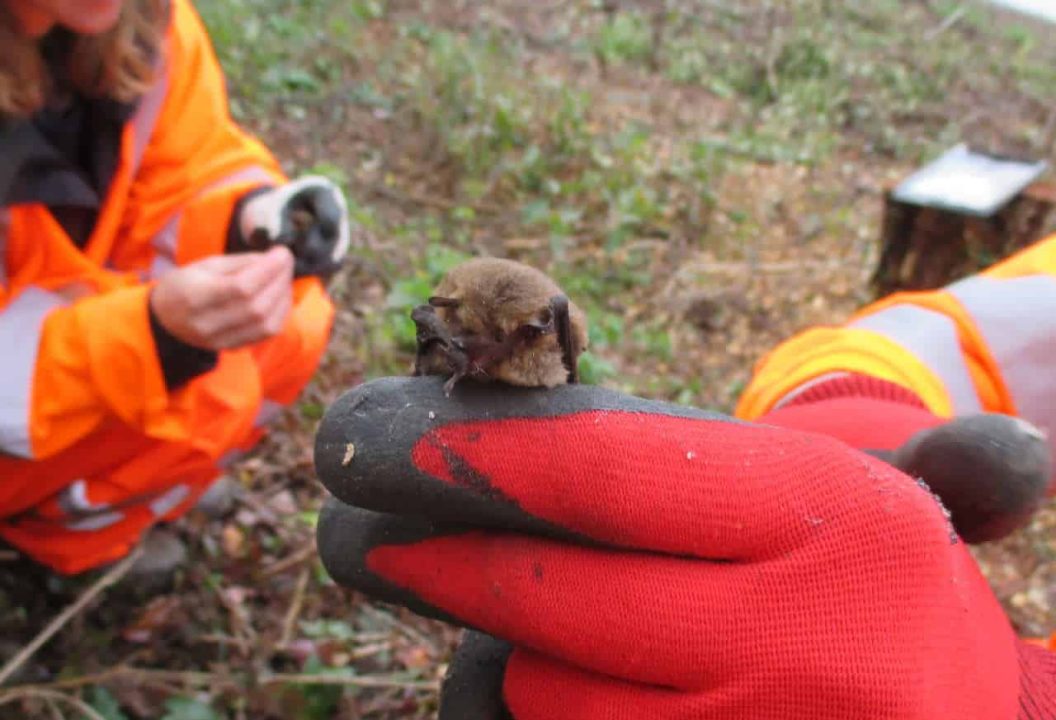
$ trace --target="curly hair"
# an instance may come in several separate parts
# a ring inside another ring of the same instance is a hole
[[[168,2],[164,0],[126,0],[117,23],[112,29],[97,35],[82,35],[75,38],[68,60],[67,74],[74,90],[87,97],[103,97],[123,102],[131,102],[144,93],[153,79],[155,58],[161,44],[168,15]],[[17,30],[16,21],[0,2],[0,119],[29,117],[43,106],[53,85],[53,79],[41,51],[39,40],[25,36]]]

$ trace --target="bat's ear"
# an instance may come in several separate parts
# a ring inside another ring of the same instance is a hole
[[[461,304],[461,300],[457,299],[438,296],[433,296],[428,299],[428,304],[433,307],[459,307]]]
[[[569,301],[566,295],[559,295],[551,298],[550,307],[553,324],[556,330],[562,353],[563,364],[568,372],[568,383],[573,384],[578,383],[578,358],[580,350],[577,346],[572,332],[569,309]]]

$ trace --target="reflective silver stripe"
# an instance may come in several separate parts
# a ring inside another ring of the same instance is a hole
[[[268,399],[263,399],[254,422],[254,427],[261,428],[269,424],[279,417],[285,407],[282,404]]]
[[[165,224],[154,236],[150,242],[156,253],[149,271],[149,278],[157,278],[175,267],[178,247],[180,224],[182,220],[182,211],[178,211],[171,216]],[[230,174],[206,186],[196,194],[195,199],[221,188],[254,181],[264,184],[274,184],[274,179],[262,166],[252,165]]]
[[[133,141],[132,173],[133,177],[140,166],[147,146],[155,128],[169,90],[169,75],[167,67],[164,63],[164,58],[167,53],[163,50],[160,54],[163,63],[157,70],[157,75],[152,86],[141,98],[132,121]]]
[[[110,508],[110,503],[92,504],[87,495],[87,482],[83,479],[79,479],[62,490],[57,501],[60,508],[66,515],[82,515],[88,513],[98,513],[96,512]]]
[[[251,182],[255,181],[264,184],[271,185],[275,183],[275,178],[264,167],[257,165],[250,165],[209,184],[196,194],[196,198],[201,197],[213,191],[222,187]]]
[[[182,213],[177,213],[171,217],[161,229],[153,237],[151,243],[157,252],[174,259],[177,247],[179,224],[181,219]]]
[[[154,257],[151,264],[148,275],[146,279],[155,279],[175,268],[175,263],[173,259],[159,254]]]
[[[923,363],[941,380],[950,398],[955,414],[959,415],[980,412],[982,407],[964,359],[955,324],[951,319],[941,313],[909,304],[897,304],[854,321],[850,326],[879,333],[902,346]]]
[[[235,463],[238,462],[247,456],[247,452],[242,450],[234,449],[226,452],[218,459],[217,464],[218,468],[222,470],[226,469]]]
[[[73,531],[81,531],[85,532],[96,531],[111,526],[125,519],[124,513],[117,511],[113,511],[96,515],[92,515],[82,519],[65,523],[66,528]]]
[[[190,488],[184,484],[178,484],[171,488],[162,495],[150,502],[150,508],[156,517],[160,518],[166,515],[186,500],[190,493]]]
[[[0,313],[0,376],[0,451],[26,458],[33,458],[29,430],[33,378],[44,320],[52,310],[63,305],[64,301],[59,295],[31,287],[18,294]]]
[[[1045,274],[1005,279],[975,276],[953,284],[947,289],[968,311],[998,366],[1015,406],[1017,414],[1046,432],[1052,441],[1056,442],[1056,327],[1056,279]]]

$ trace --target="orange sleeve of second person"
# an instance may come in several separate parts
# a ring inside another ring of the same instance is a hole
[[[896,293],[864,307],[844,325],[810,328],[780,344],[757,363],[752,379],[740,398],[735,415],[750,420],[762,416],[799,389],[820,378],[840,373],[864,374],[898,384],[917,395],[932,413],[944,418],[955,414],[949,388],[940,376],[942,368],[930,366],[906,347],[882,334],[849,325],[856,320],[878,314],[896,306],[908,306],[924,310],[944,319],[955,331],[951,354],[964,369],[981,410],[1016,415],[1016,408],[998,362],[973,317],[948,287],[934,290]],[[1009,279],[1033,276],[1056,277],[1056,239],[1055,235],[1045,238],[980,273],[979,278]],[[1022,334],[1020,324],[1033,322],[1052,322],[1050,317],[1033,317],[1025,311],[1008,330],[1009,335]]]

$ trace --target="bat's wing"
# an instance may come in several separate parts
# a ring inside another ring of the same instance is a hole
[[[416,353],[414,374],[418,376],[426,374],[425,360],[431,353],[439,351],[446,353],[454,349],[454,341],[446,324],[436,313],[435,309],[430,305],[421,305],[412,310],[411,317],[416,327]]]
[[[446,395],[450,393],[454,385],[470,371],[469,359],[461,342],[453,336],[450,329],[443,319],[436,314],[435,305],[431,304],[417,306],[410,315],[416,326],[416,351],[414,375],[418,376],[436,373],[438,368],[453,372],[444,386]]]

